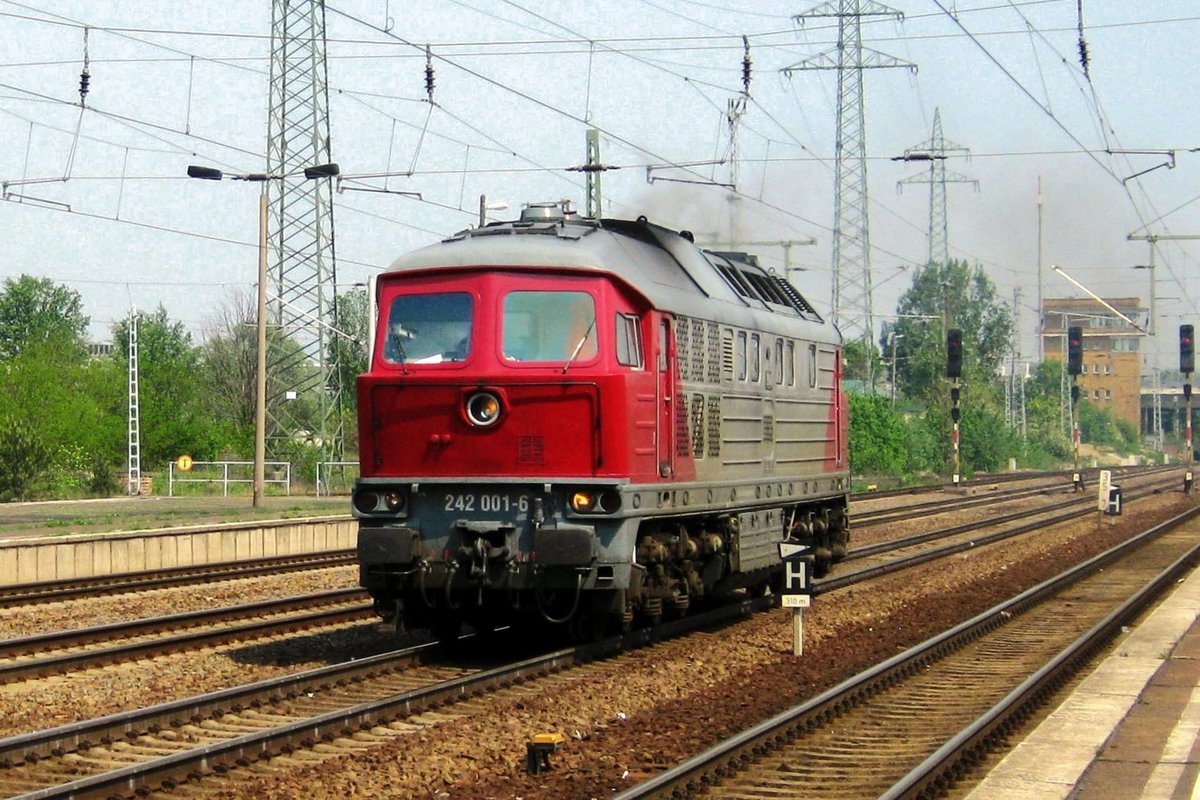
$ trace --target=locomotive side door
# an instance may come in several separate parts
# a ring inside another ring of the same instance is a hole
[[[659,318],[656,340],[656,347],[658,410],[656,437],[659,475],[664,478],[670,478],[674,472],[674,442],[675,428],[674,424],[677,402],[675,395],[675,338],[673,334],[671,318],[664,315]]]

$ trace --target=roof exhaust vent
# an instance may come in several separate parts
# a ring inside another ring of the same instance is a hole
[[[528,223],[539,222],[550,222],[577,218],[577,212],[572,208],[570,199],[554,201],[529,203],[522,209],[520,221]]]

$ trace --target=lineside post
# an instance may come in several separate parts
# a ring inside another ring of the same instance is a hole
[[[803,654],[803,609],[810,606],[812,597],[811,577],[813,569],[813,558],[810,554],[811,546],[795,541],[781,541],[778,546],[785,573],[781,598],[781,607],[792,609],[793,653],[796,657]]]
[[[1180,370],[1184,377],[1183,393],[1185,400],[1186,423],[1185,428],[1185,442],[1186,452],[1185,461],[1184,494],[1190,493],[1193,481],[1193,466],[1194,454],[1191,400],[1192,394],[1191,374],[1194,370],[1194,326],[1190,324],[1182,324],[1179,329],[1180,343]]]

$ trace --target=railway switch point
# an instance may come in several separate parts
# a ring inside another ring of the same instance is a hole
[[[537,775],[544,771],[548,771],[551,767],[549,758],[550,754],[556,752],[565,742],[565,737],[559,733],[543,733],[535,735],[526,745],[526,769],[528,774]]]

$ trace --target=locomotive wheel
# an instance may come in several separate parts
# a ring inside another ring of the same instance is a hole
[[[609,615],[615,632],[624,635],[629,633],[634,629],[635,609],[633,601],[630,599],[628,590],[622,589],[618,591],[618,599],[617,603],[623,610]]]
[[[822,544],[815,548],[815,554],[813,570],[813,577],[818,578],[826,576],[830,570],[833,562],[832,552],[829,547]]]

